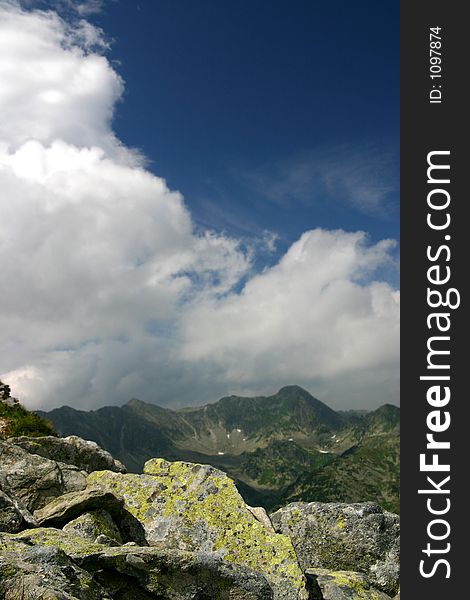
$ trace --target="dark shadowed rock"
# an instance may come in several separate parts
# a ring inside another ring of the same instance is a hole
[[[75,466],[88,473],[99,470],[108,470],[116,472],[126,472],[124,465],[119,461],[113,458],[109,452],[99,447],[95,442],[86,440],[74,435],[62,438],[50,436],[40,437],[30,437],[24,436],[8,439],[9,442],[19,446],[31,454],[36,454],[48,459]]]
[[[113,494],[109,492],[104,492],[97,489],[87,489],[81,491],[65,494],[57,498],[41,509],[34,512],[34,516],[40,526],[60,527],[79,516],[83,513],[95,510],[104,510],[110,513],[118,514],[123,506],[123,500],[118,498]]]
[[[366,575],[375,586],[390,595],[394,595],[398,591],[399,579],[399,517],[384,510],[376,504],[371,502],[353,504],[331,503],[293,503],[273,513],[271,519],[275,530],[291,537],[295,549],[302,569],[322,568],[334,571],[359,571]]]
[[[23,502],[15,495],[13,491],[7,483],[4,476],[0,474],[0,532],[7,532],[14,533],[22,530],[28,527],[35,527],[38,525],[32,514],[29,512]]]

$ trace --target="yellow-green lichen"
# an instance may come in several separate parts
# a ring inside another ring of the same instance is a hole
[[[328,576],[336,586],[345,588],[348,590],[352,590],[354,594],[354,600],[381,600],[384,596],[375,590],[371,588],[366,579],[354,572],[344,571],[328,571]]]
[[[341,530],[345,528],[346,527],[346,523],[342,516],[339,516],[337,520],[337,528]]]
[[[81,536],[70,534],[58,529],[50,528],[38,528],[11,535],[11,539],[30,544],[53,547],[56,547],[64,551],[68,555],[72,557],[77,556],[84,556],[102,551],[104,546],[100,544],[90,542]]]

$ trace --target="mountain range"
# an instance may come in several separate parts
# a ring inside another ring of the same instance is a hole
[[[110,406],[91,411],[82,411],[66,406],[47,412],[38,411],[39,415],[48,419],[61,436],[75,435],[94,441],[124,463],[131,472],[141,473],[146,460],[154,457],[210,464],[229,473],[247,502],[271,510],[293,501],[352,502],[371,500],[394,512],[399,512],[399,407],[386,404],[374,411],[335,411],[300,387],[290,384],[271,396],[252,397],[227,396],[212,404],[173,410],[133,399],[121,407]]]

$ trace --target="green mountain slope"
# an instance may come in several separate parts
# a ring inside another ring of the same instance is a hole
[[[211,464],[225,471],[235,479],[247,502],[271,509],[292,500],[330,500],[341,501],[376,500],[388,507],[398,507],[399,453],[399,408],[387,404],[373,412],[336,412],[298,386],[286,386],[273,396],[249,398],[230,396],[204,406],[173,410],[133,399],[122,407],[107,407],[87,412],[64,407],[42,414],[52,421],[60,435],[75,434],[95,441],[125,463],[129,470],[139,473],[147,459],[157,456],[172,460],[184,460]]]
[[[323,502],[332,502],[340,500],[344,502],[357,502],[372,499],[388,510],[399,514],[399,436],[395,434],[388,434],[367,438],[322,468],[303,473],[281,496],[279,506],[296,501],[302,501],[308,498]]]

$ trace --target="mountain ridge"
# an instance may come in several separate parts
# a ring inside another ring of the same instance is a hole
[[[140,472],[148,457],[159,456],[168,460],[184,460],[210,464],[225,471],[236,480],[248,502],[251,498],[269,509],[279,506],[289,498],[315,500],[317,496],[334,497],[338,501],[347,496],[350,501],[381,500],[386,508],[397,510],[399,469],[397,454],[399,435],[399,408],[389,404],[368,412],[357,411],[341,412],[332,409],[299,386],[289,384],[271,396],[245,397],[232,395],[202,406],[170,409],[133,398],[120,407],[103,407],[93,411],[80,411],[67,406],[38,414],[50,420],[61,435],[77,435],[96,442],[122,461],[130,471]],[[393,459],[386,470],[374,462],[384,460],[389,452]],[[372,481],[361,482],[362,466]],[[342,490],[338,497],[334,496],[336,487]],[[358,497],[365,488],[367,498]],[[392,491],[384,495],[381,490],[386,488]],[[381,440],[374,446],[373,439]]]

